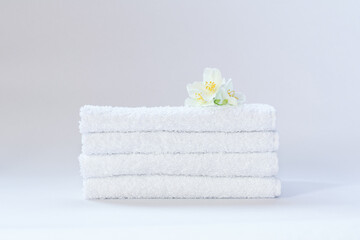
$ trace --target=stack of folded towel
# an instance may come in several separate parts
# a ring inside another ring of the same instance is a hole
[[[278,135],[275,129],[275,111],[272,106],[261,104],[246,104],[238,107],[170,107],[136,108],[85,106],[81,108],[80,131],[82,135],[82,153],[79,158],[82,175],[84,179],[84,190],[86,198],[90,199],[105,198],[269,198],[279,196],[281,187],[280,181],[274,177],[278,171],[278,160],[276,152],[278,148]]]

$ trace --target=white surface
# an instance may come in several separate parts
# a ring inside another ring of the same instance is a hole
[[[64,171],[61,166],[50,168],[52,172],[45,172],[33,167],[33,176],[22,177],[22,171],[29,170],[28,166],[23,166],[6,175],[2,174],[0,179],[1,199],[0,210],[1,214],[0,223],[0,233],[1,239],[45,239],[50,236],[54,239],[74,239],[78,236],[94,239],[106,237],[146,237],[150,239],[168,239],[170,233],[176,239],[186,238],[211,239],[217,239],[221,236],[236,239],[241,236],[245,236],[249,239],[256,239],[272,237],[278,239],[346,239],[358,239],[360,232],[360,185],[354,176],[350,177],[327,177],[323,175],[314,177],[315,172],[296,169],[296,173],[304,173],[304,179],[283,177],[282,197],[276,199],[256,200],[91,200],[84,200],[81,191],[81,177],[76,171]],[[287,169],[286,173],[291,173],[292,169]]]

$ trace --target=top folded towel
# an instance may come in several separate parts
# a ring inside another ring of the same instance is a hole
[[[110,132],[154,131],[177,131],[200,132],[206,131],[213,132],[228,132],[251,131],[268,131],[275,130],[275,110],[272,106],[264,104],[246,104],[236,107],[227,106],[219,107],[139,107],[135,108],[123,107],[95,106],[83,106],[80,110],[80,133]]]

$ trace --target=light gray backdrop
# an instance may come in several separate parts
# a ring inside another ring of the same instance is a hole
[[[360,79],[359,57],[360,53],[360,3],[355,1],[145,1],[1,1],[0,6],[0,55],[1,163],[3,172],[12,167],[28,169],[28,166],[39,165],[50,171],[53,166],[67,172],[77,168],[77,156],[80,151],[80,137],[78,133],[78,109],[85,104],[128,106],[148,106],[181,105],[187,96],[186,83],[202,80],[203,67],[218,67],[226,78],[232,78],[236,88],[247,95],[248,102],[273,104],[278,112],[278,128],[281,138],[281,174],[286,174],[285,170],[294,166],[303,169],[292,173],[299,176],[308,173],[318,174],[311,169],[316,165],[321,165],[320,172],[332,174],[345,173],[354,169],[353,163],[359,167]]]
[[[27,179],[40,178],[49,182],[55,174],[69,184],[75,184],[80,191],[81,185],[77,158],[80,151],[80,136],[78,132],[79,108],[86,104],[122,106],[147,106],[182,105],[187,96],[186,84],[195,81],[201,81],[203,67],[218,67],[225,78],[233,78],[235,88],[246,94],[249,103],[269,103],[278,110],[278,129],[280,133],[280,176],[284,179],[313,179],[324,181],[358,181],[360,164],[359,144],[360,132],[359,94],[360,86],[360,1],[167,1],[163,0],[147,1],[82,1],[0,1],[0,175],[15,183],[21,176]]]

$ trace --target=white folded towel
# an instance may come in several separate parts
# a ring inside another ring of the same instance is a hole
[[[277,132],[235,132],[231,133],[215,132],[194,132],[190,133],[184,132],[132,132],[124,133],[116,132],[114,133],[94,133],[82,135],[82,152],[87,155],[92,154],[138,153],[208,153],[229,152],[233,153],[254,152],[272,152],[278,150],[278,136]]]
[[[278,160],[276,152],[269,152],[267,153],[242,153],[244,154],[222,153],[190,154],[124,154],[102,155],[89,155],[81,154],[79,158],[82,176],[85,178],[98,177],[105,177],[123,175],[178,175],[201,176],[243,176],[264,177],[277,175],[278,169]]]
[[[239,177],[228,178],[224,177],[202,177],[180,176],[154,176],[123,176],[103,178],[90,178],[84,180],[84,189],[85,197],[89,199],[122,198],[129,198],[133,199],[140,198],[152,199],[153,198],[271,198],[279,196],[281,191],[281,184],[279,180],[273,177],[267,178]]]
[[[98,106],[83,106],[80,111],[81,120],[80,123],[80,133],[101,132],[157,131],[210,131],[234,132],[235,131],[270,131],[275,130],[275,110],[272,106],[264,104],[246,104],[236,107],[232,106],[212,107],[138,107],[138,108]]]

